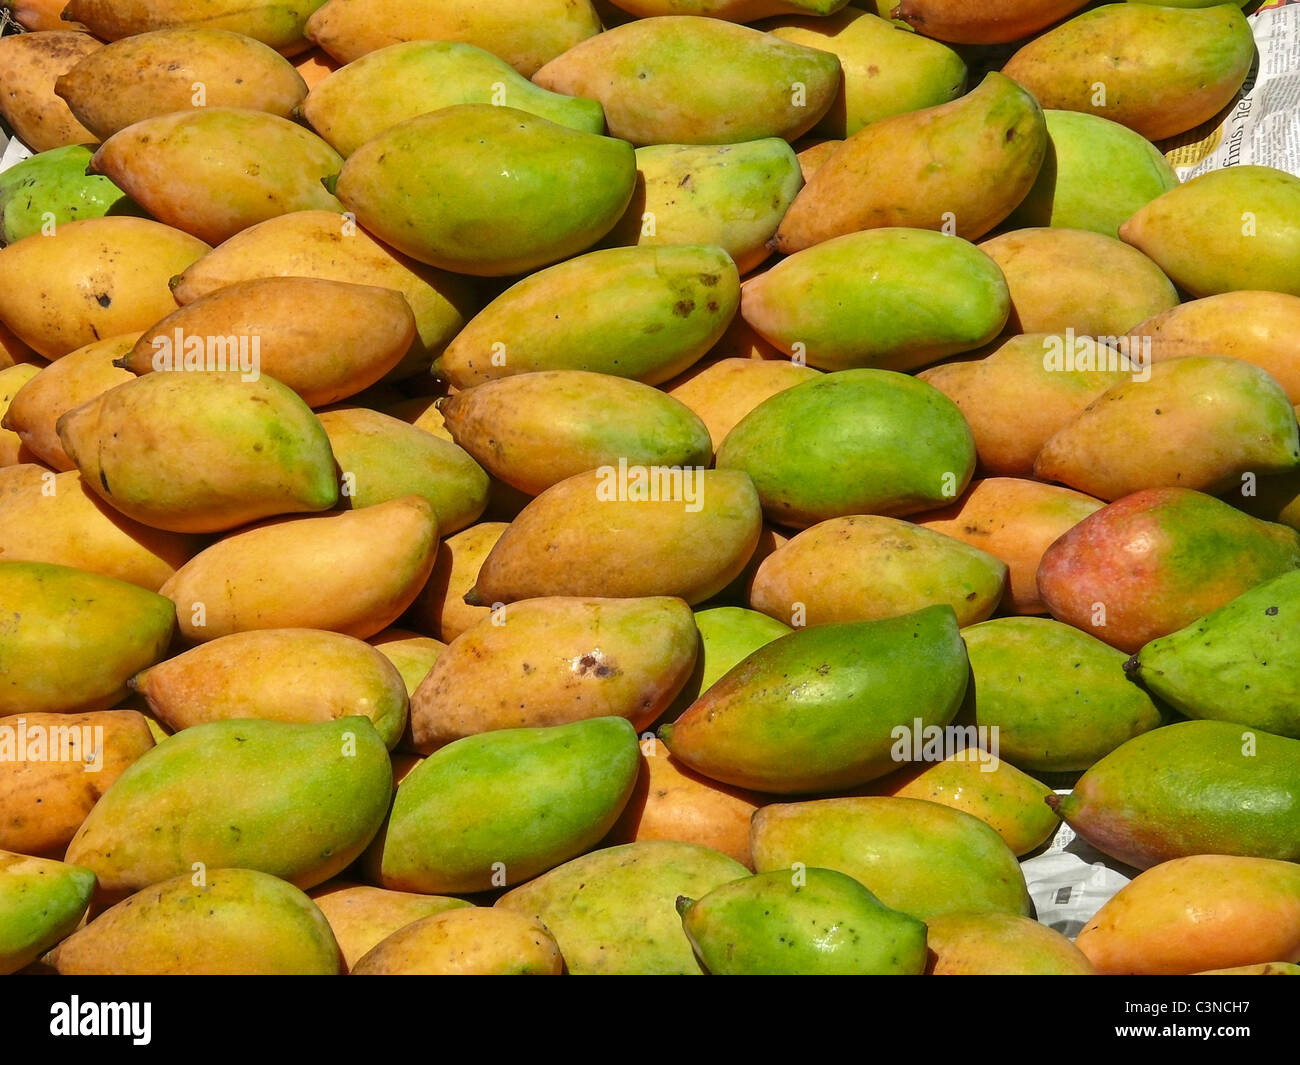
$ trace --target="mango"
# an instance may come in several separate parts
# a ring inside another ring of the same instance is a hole
[[[293,65],[310,90],[343,65],[331,57],[319,47],[313,46],[293,57]]]
[[[1260,964],[1205,971],[1193,975],[1300,975],[1300,964],[1285,962],[1271,962]]]
[[[178,605],[180,631],[187,641],[202,642],[249,629],[304,627],[326,629],[365,639],[391,625],[414,599],[431,571],[438,538],[434,511],[423,497],[408,496],[355,511],[309,518],[273,520],[233,533],[197,554],[159,589]]]
[[[1047,800],[1077,833],[1102,852],[1141,869],[1190,855],[1225,854],[1294,862],[1300,857],[1300,807],[1294,799],[1300,786],[1300,740],[1284,738],[1226,721],[1194,720],[1166,726],[1128,741],[1092,767],[1075,785],[1072,794]]]
[[[939,40],[963,44],[997,44],[1011,42],[1032,35],[1085,6],[1087,0],[985,0],[976,7],[958,0],[903,0],[895,4],[891,2],[893,17],[921,33]]]
[[[684,14],[639,20],[608,30],[575,46],[534,73],[533,82],[551,91],[597,100],[603,105],[609,134],[637,145],[738,143],[776,136],[790,141],[807,132],[830,108],[840,85],[840,62],[832,53],[789,42],[757,30],[715,19]],[[711,70],[711,78],[701,81],[700,70]]]
[[[817,16],[825,16],[843,7],[847,0],[610,0],[610,5],[619,13],[625,12],[640,18],[688,14],[702,15],[731,22],[748,23],[771,15],[807,13]]]
[[[753,482],[743,470],[627,466],[622,463],[561,480],[529,503],[487,554],[466,601],[474,606],[552,595],[613,597],[678,596],[693,605],[711,598],[738,576],[754,551],[761,531],[761,508]]]
[[[88,906],[95,886],[94,874],[89,870],[60,862],[0,850],[0,976],[15,973],[36,959],[50,947],[73,932]]]
[[[1039,590],[1053,616],[1131,654],[1150,641],[1178,630],[1263,582],[1300,567],[1300,532],[1251,517],[1211,496],[1181,488],[1162,488],[1133,493],[1087,517],[1045,551],[1038,573]]]
[[[490,614],[491,606],[470,606],[463,598],[473,587],[483,562],[509,524],[499,521],[483,521],[441,541],[431,574],[411,608],[412,625],[448,643]]]
[[[986,254],[965,241],[920,229],[888,228],[844,235],[795,254],[745,285],[740,312],[759,334],[800,361],[824,370],[868,368],[907,371],[990,342],[1004,329],[1012,297],[999,266]]]
[[[699,636],[699,649],[691,676],[680,692],[665,716],[669,720],[674,720],[724,675],[759,648],[792,631],[791,626],[757,611],[735,606],[719,606],[696,611],[694,617]]]
[[[263,872],[240,867],[206,871],[201,879],[190,872],[149,886],[110,908],[58,946],[50,959],[60,975],[334,975],[342,971],[339,949],[326,920],[310,899],[294,886]]]
[[[72,145],[96,143],[98,138],[79,122],[55,91],[56,80],[86,57],[104,46],[87,33],[67,29],[10,35],[0,38],[0,115],[18,139],[36,153]]]
[[[16,164],[0,174],[0,245],[11,243],[51,226],[86,218],[101,217],[108,214],[135,214],[140,211],[110,180],[98,175],[86,175],[86,168],[93,153],[92,148],[82,145],[68,145],[41,153]]]
[[[328,921],[341,953],[345,971],[351,971],[365,954],[398,930],[426,917],[456,909],[469,908],[471,904],[461,899],[391,891],[371,886],[335,880],[313,890],[310,894],[312,900]]]
[[[1046,154],[1047,132],[1041,109],[1034,97],[1001,73],[992,72],[973,90],[952,102],[875,121],[851,136],[816,172],[784,216],[774,241],[776,250],[786,255],[851,232],[886,227],[932,229],[973,241],[989,232],[1009,215],[1030,190]]]
[[[706,426],[711,442],[711,452],[715,452],[732,429],[759,404],[777,393],[819,376],[818,370],[784,361],[726,358],[690,370],[662,386],[668,394],[694,412]]]
[[[392,663],[401,677],[408,696],[412,695],[446,647],[446,643],[403,629],[389,627],[366,641]]]
[[[7,427],[12,422],[8,416],[8,411],[19,392],[40,373],[40,366],[28,363],[22,363],[0,370],[0,426],[6,426],[0,429],[0,469],[20,464],[34,464],[38,457],[26,445],[17,432]]]
[[[1097,972],[1087,957],[1061,933],[1026,916],[1004,913],[952,913],[933,917],[927,921],[927,944],[930,956],[927,975],[1013,975],[1018,976],[1093,975]]]
[[[682,896],[677,903],[686,934],[706,970],[713,975],[921,975],[926,965],[926,926],[919,920],[886,907],[855,879],[833,870],[812,868],[792,873],[785,871],[765,873],[722,885],[696,901]]]
[[[310,724],[260,720],[228,720],[196,725],[177,733],[135,761],[100,798],[68,847],[67,860],[93,869],[105,898],[138,890],[171,877],[190,876],[197,861],[210,869],[235,868],[266,872],[305,889],[327,881],[359,856],[381,825],[391,794],[391,768],[386,747],[368,718],[358,716]]]
[[[1216,968],[1230,968],[1270,961],[1300,962],[1300,865],[1261,858],[1197,855],[1169,861],[1142,873],[1104,905],[1077,937],[1076,944],[1101,973],[1152,975],[1190,974]]]
[[[321,179],[337,172],[343,161],[326,142],[284,118],[257,110],[229,107],[209,107],[146,118],[109,137],[92,156],[90,171],[108,176],[154,217],[214,245],[257,223],[293,210],[338,209],[338,201],[321,185]]]
[[[839,147],[843,144],[843,140],[832,139],[810,142],[806,138],[798,143],[806,146],[798,149],[797,156],[805,185],[813,176]]]
[[[45,365],[45,360],[38,355],[25,343],[18,338],[4,323],[0,321],[0,370],[8,369],[13,366],[28,363],[40,366]]]
[[[806,868],[832,868],[855,878],[887,907],[926,921],[942,914],[967,911],[1030,914],[1031,903],[1017,859],[994,829],[970,814],[925,800],[894,797],[849,797],[770,805],[759,810],[752,819],[751,840],[756,869],[762,872],[793,869],[794,862]]]
[[[450,642],[417,690],[411,700],[412,733],[416,747],[424,753],[461,738],[500,729],[556,726],[595,717],[626,716],[639,732],[659,717],[685,682],[695,662],[698,638],[691,613],[681,600],[665,597],[614,599],[543,597],[496,609],[493,614]]]
[[[714,780],[763,792],[790,794],[854,787],[893,771],[899,761],[895,732],[902,728],[948,725],[957,712],[966,689],[968,668],[954,613],[948,606],[935,606],[899,617],[802,629],[760,647],[705,692],[677,721],[660,727],[658,735],[677,760]]]
[[[1185,10],[1142,3],[1112,3],[1086,11],[1023,45],[1005,64],[1002,73],[1023,85],[1046,108],[1096,114],[1126,126],[1153,142],[1173,137],[1199,126],[1232,102],[1250,70],[1255,52],[1252,29],[1238,6],[1227,4]]]
[[[287,119],[308,94],[304,81],[290,63],[270,47],[241,33],[209,26],[189,25],[133,35],[94,51],[55,81],[54,90],[98,140],[103,140],[138,121],[168,113],[209,106],[255,109]]]
[[[750,588],[750,606],[778,620],[810,626],[894,617],[937,604],[950,605],[962,627],[988,618],[1001,603],[1009,572],[1005,563],[986,552],[954,538],[895,518],[864,515],[832,519],[812,526],[767,557],[759,567]]]
[[[873,369],[844,370],[794,387],[765,400],[733,428],[717,451],[718,470],[744,472],[753,480],[765,514],[772,521],[800,529],[834,517],[863,513],[903,516],[936,507],[958,496],[969,484],[976,460],[974,439],[958,408],[937,389],[900,373]]]
[[[83,23],[100,39],[112,41],[159,29],[196,25],[228,30],[264,43],[288,57],[310,47],[303,37],[304,22],[320,4],[320,0],[266,0],[250,4],[245,0],[138,0],[126,5],[110,0],[69,0],[64,15]]]
[[[145,218],[107,217],[69,222],[57,227],[53,236],[34,234],[0,250],[0,317],[17,336],[45,358],[56,359],[94,341],[148,328],[176,307],[166,282],[211,249],[207,244],[179,230]],[[91,284],[87,284],[87,263],[98,263]]]
[[[802,184],[799,162],[789,143],[777,136],[739,143],[714,145],[676,144],[649,145],[636,149],[637,178],[632,197],[622,217],[606,237],[604,244],[623,246],[714,245],[728,252],[741,276],[756,268],[772,253],[767,245]]]
[[[646,841],[603,849],[584,855],[502,895],[495,906],[540,919],[556,939],[570,974],[690,975],[701,971],[675,908],[677,896],[701,897],[714,888],[750,874],[743,865],[707,847],[670,841]]]
[[[353,968],[353,975],[561,975],[565,964],[555,941],[541,922],[509,911],[486,908],[470,908],[450,911],[422,918],[396,931],[370,950]]]
[[[161,596],[123,581],[64,566],[22,561],[0,561],[0,602],[6,603],[6,613],[0,621],[0,659],[6,666],[0,681],[0,717],[20,713],[63,713],[99,711],[111,707],[127,694],[127,678],[164,657],[175,627],[175,608]]]
[[[1255,587],[1185,628],[1147,644],[1124,666],[1128,676],[1188,717],[1232,722],[1300,740],[1300,645],[1300,627],[1295,622],[1300,606],[1300,572],[1292,571]]]
[[[66,4],[65,0],[9,0],[5,6],[12,18],[27,31],[61,29],[85,30],[85,25],[65,20],[61,16]]]
[[[511,107],[466,103],[412,118],[379,134],[351,154],[332,187],[344,205],[374,235],[421,262],[455,272],[488,277],[525,273],[570,257],[590,247],[611,229],[627,207],[636,177],[633,149],[626,142],[575,130]]]
[[[1261,166],[1233,166],[1196,177],[1145,205],[1120,227],[1120,237],[1152,258],[1171,279],[1195,298],[1241,290],[1264,290],[1300,296],[1300,178],[1274,168]],[[1216,249],[1213,256],[1203,254],[1207,246]],[[1212,11],[1231,10],[1225,6]]]

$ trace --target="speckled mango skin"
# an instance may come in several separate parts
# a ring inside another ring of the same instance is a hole
[[[86,24],[97,37],[111,41],[170,26],[195,23],[239,33],[268,45],[286,56],[292,56],[310,47],[303,35],[305,21],[321,4],[321,0],[268,0],[251,4],[244,0],[180,0],[137,0],[127,6],[111,0],[70,0],[66,13],[68,18]]]
[[[370,950],[353,968],[353,975],[562,975],[565,962],[555,941],[541,921],[506,909],[461,908],[426,917],[400,928]]]
[[[467,908],[473,904],[458,898],[393,891],[367,885],[335,880],[310,891],[310,897],[327,919],[343,956],[345,969],[351,969],[370,950],[399,929],[425,917],[455,909]]]
[[[7,975],[20,970],[74,930],[88,906],[95,886],[95,876],[90,870],[56,861],[0,850],[0,975]]]
[[[927,922],[930,960],[926,970],[928,975],[1096,975],[1096,970],[1086,956],[1061,933],[1028,917],[1003,913],[951,913],[930,918]]]

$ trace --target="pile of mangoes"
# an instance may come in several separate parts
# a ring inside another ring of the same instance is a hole
[[[1204,0],[1088,5],[1085,0],[690,0],[137,0],[13,0],[25,33],[0,38],[0,117],[35,154],[0,175],[0,971],[79,973],[1300,973],[1300,177],[1259,165],[1231,166],[1181,184],[1154,141],[1185,134],[1233,105],[1256,53],[1242,5]],[[1062,822],[1136,875],[1072,940],[1035,919],[1021,860],[1040,852]]]

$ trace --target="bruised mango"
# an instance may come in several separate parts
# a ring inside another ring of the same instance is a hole
[[[472,904],[457,898],[392,891],[376,887],[342,881],[332,881],[310,892],[310,897],[328,921],[343,958],[345,970],[351,970],[367,952],[401,928],[427,917],[455,909],[469,908]]]
[[[358,961],[353,970],[354,975],[561,975],[565,963],[552,936],[541,922],[509,911],[486,908],[462,908],[420,919],[393,932]]]
[[[691,370],[662,386],[666,392],[695,413],[706,425],[711,441],[711,450],[716,451],[727,435],[740,421],[763,401],[780,392],[818,376],[818,370],[786,361],[737,358],[726,358]]]
[[[310,46],[303,38],[304,22],[320,4],[320,0],[256,0],[251,4],[246,0],[138,0],[126,5],[110,0],[69,0],[65,13],[70,18],[86,24],[92,33],[104,40],[112,41],[155,30],[186,25],[201,25],[228,30],[264,43],[285,55],[294,55]]]
[[[98,138],[79,122],[55,91],[56,79],[103,46],[89,34],[69,29],[62,29],[10,35],[0,38],[0,115],[19,140],[37,153],[72,145],[94,143]]]
[[[34,961],[46,950],[73,932],[88,907],[95,885],[94,874],[89,870],[61,862],[0,850],[0,975],[12,974]]]
[[[984,0],[976,6],[960,0],[902,0],[891,4],[891,16],[914,29],[920,34],[955,43],[984,45],[1011,42],[1032,35],[1085,6],[1087,0]]]
[[[1058,931],[1025,916],[1005,913],[950,913],[930,918],[927,922],[927,944],[930,956],[927,975],[1006,975],[1029,976],[1065,975],[1095,975],[1096,971],[1087,956]]]
[[[412,624],[448,643],[490,614],[488,605],[473,606],[465,602],[464,597],[473,588],[483,562],[497,541],[508,527],[508,522],[484,521],[446,538],[439,544],[433,569],[411,610]]]

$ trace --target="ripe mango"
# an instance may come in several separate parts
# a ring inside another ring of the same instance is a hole
[[[639,18],[687,14],[702,15],[731,22],[747,23],[773,15],[807,13],[817,16],[825,16],[843,8],[847,0],[609,0],[608,7],[612,7],[617,14],[628,13]],[[624,15],[622,21],[628,21]]]
[[[687,679],[695,662],[698,638],[691,613],[683,601],[666,597],[615,599],[544,597],[494,610],[493,615],[450,642],[411,699],[412,733],[416,747],[426,753],[460,738],[504,728],[556,726],[595,717],[626,716],[639,732],[661,715]]]
[[[903,0],[897,4],[891,1],[892,16],[922,34],[952,43],[986,45],[1012,42],[1036,33],[1085,6],[1087,0],[984,0],[976,6],[959,0]]]
[[[175,627],[175,610],[162,596],[123,581],[64,566],[22,561],[0,561],[0,601],[7,605],[0,621],[0,659],[6,666],[0,678],[0,717],[20,713],[66,713],[105,710],[127,695],[127,678],[164,657]]]
[[[1052,615],[1124,651],[1134,653],[1151,640],[1174,632],[1267,580],[1300,567],[1300,532],[1256,519],[1212,497],[1182,488],[1160,488],[1134,493],[1090,515],[1047,549],[1038,572],[1039,589]]]
[[[791,141],[805,133],[829,110],[840,85],[840,62],[834,55],[717,19],[683,15],[642,19],[608,30],[577,45],[537,70],[533,82],[555,92],[597,100],[603,105],[609,134],[637,145],[737,143],[775,136]],[[701,80],[700,71],[711,71],[710,78]]]
[[[0,975],[9,975],[23,968],[56,943],[73,932],[88,907],[95,885],[94,875],[90,870],[63,863],[0,850]]]
[[[94,149],[84,145],[67,145],[37,154],[14,165],[0,174],[0,245],[12,243],[52,225],[112,214],[137,214],[141,211],[108,179],[99,175],[86,175],[86,169]]]
[[[1271,962],[1259,964],[1204,971],[1193,975],[1300,975],[1300,964],[1285,962]]]
[[[13,19],[27,31],[62,29],[85,30],[85,25],[62,19],[62,13],[66,5],[66,0],[12,0],[5,5]]]
[[[305,889],[327,881],[358,857],[377,831],[389,806],[392,773],[387,750],[368,718],[358,716],[311,724],[256,720],[226,720],[197,725],[177,733],[133,763],[99,800],[68,847],[67,860],[93,869],[106,899],[194,871],[193,862],[212,869],[235,868],[266,872]]]
[[[766,515],[775,522],[800,529],[838,516],[867,513],[902,516],[936,507],[958,496],[969,484],[976,460],[974,439],[958,408],[935,388],[898,372],[861,368],[830,374],[783,391],[764,401],[736,425],[717,451],[718,470],[746,472],[752,479]]]
[[[613,227],[629,204],[635,180],[635,154],[627,142],[574,130],[510,107],[466,103],[415,117],[384,131],[351,154],[332,187],[344,205],[374,235],[421,262],[460,273],[489,277],[525,273],[570,257],[590,247]]]
[[[448,643],[490,614],[491,606],[472,606],[464,601],[464,597],[473,587],[483,562],[509,524],[501,521],[485,521],[472,526],[443,540],[439,545],[433,570],[411,609],[411,623],[421,631],[427,632]]]
[[[541,922],[509,911],[486,908],[463,908],[422,918],[392,933],[360,959],[352,970],[354,975],[561,975],[565,965],[556,942]]]
[[[45,365],[45,360],[38,355],[25,343],[18,338],[4,323],[0,321],[0,370],[8,369],[13,366],[28,363],[40,366]]]
[[[313,890],[309,896],[327,919],[341,952],[345,971],[350,971],[366,953],[396,931],[423,918],[455,909],[469,908],[471,904],[462,899],[391,891],[376,887],[335,880]]]
[[[1069,796],[1052,796],[1048,801],[1078,834],[1102,852],[1143,870],[1178,857],[1206,854],[1228,854],[1295,862],[1300,856],[1300,808],[1294,800],[1300,785],[1300,742],[1224,721],[1196,720],[1165,726],[1128,741],[1082,775]]]
[[[784,216],[774,241],[776,250],[787,255],[849,232],[885,227],[908,227],[939,230],[971,241],[980,238],[1008,216],[1030,190],[1046,152],[1047,132],[1040,106],[1031,95],[1004,75],[992,72],[973,90],[952,102],[879,120],[854,133],[815,173]]]
[[[251,4],[246,0],[137,0],[125,5],[115,0],[68,0],[65,16],[83,23],[100,39],[112,41],[160,29],[194,25],[225,29],[264,43],[289,57],[310,47],[303,37],[304,22],[320,4],[320,0],[262,0]]]
[[[0,38],[0,114],[18,139],[36,153],[71,145],[93,144],[99,139],[79,122],[55,91],[56,80],[86,57],[102,48],[101,42],[84,32],[62,29],[10,35]]]
[[[187,641],[202,642],[249,629],[304,627],[326,629],[365,639],[391,625],[412,602],[430,573],[438,541],[434,511],[423,497],[409,496],[353,511],[307,518],[273,520],[233,533],[199,553],[159,589],[177,604],[180,631]]]
[[[743,865],[707,847],[670,841],[645,841],[599,850],[575,859],[501,896],[495,906],[537,918],[553,933],[571,975],[604,974],[672,975],[697,974],[701,971],[675,908],[677,896],[701,897],[716,887],[750,874]]]
[[[1005,913],[951,913],[930,918],[927,922],[927,944],[930,956],[927,975],[980,975],[999,976],[1095,975],[1096,971],[1087,957],[1061,933],[1028,917]]]
[[[401,677],[408,696],[412,695],[446,647],[445,643],[404,629],[388,628],[366,641],[392,663]]]
[[[40,373],[40,366],[28,363],[22,363],[0,370],[0,425],[13,424],[8,417],[8,412],[13,400],[24,387]],[[26,445],[16,431],[5,427],[0,429],[0,469],[20,464],[34,464],[38,458]]]
[[[707,427],[711,442],[711,452],[716,451],[730,431],[759,404],[777,393],[819,376],[818,370],[784,361],[737,358],[726,358],[690,370],[662,386],[667,393],[693,411]]]
[[[660,727],[659,737],[679,761],[710,778],[740,787],[780,794],[805,793],[858,786],[898,767],[897,730],[948,724],[956,714],[966,689],[968,668],[954,613],[948,606],[935,606],[899,617],[802,629],[760,647],[703,694],[676,722]]]
[[[696,611],[694,617],[699,634],[699,650],[691,676],[666,714],[666,720],[674,720],[724,675],[759,648],[792,631],[791,626],[757,611],[735,606],[722,606]]]
[[[792,870],[793,864],[837,870],[858,880],[887,907],[926,921],[941,914],[968,911],[1030,914],[1031,904],[1019,863],[997,832],[978,818],[947,806],[918,799],[891,797],[849,797],[764,806],[754,815],[750,839],[758,871]]]
[[[921,229],[883,228],[837,237],[795,254],[746,284],[741,297],[741,314],[757,332],[781,350],[814,367],[827,370],[870,368],[907,371],[990,342],[1004,329],[1012,300],[1001,270],[989,256],[966,241]]]

